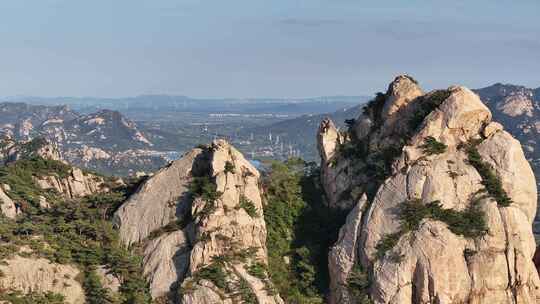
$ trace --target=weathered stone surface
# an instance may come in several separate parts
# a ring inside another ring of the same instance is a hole
[[[201,154],[202,150],[198,149],[194,149],[179,160],[175,161],[168,166],[160,170],[152,177],[142,184],[135,194],[130,197],[116,212],[114,218],[115,225],[119,226],[120,232],[120,236],[123,242],[128,245],[142,241],[153,231],[158,229],[174,221],[181,220],[190,207],[190,196],[188,192],[188,185],[191,180],[191,173],[195,159]]]
[[[474,93],[464,87],[451,87],[447,98],[426,117],[418,130],[414,130],[392,165],[392,171],[378,188],[363,218],[361,229],[357,229],[356,237],[341,238],[330,253],[329,265],[332,282],[344,282],[349,274],[351,264],[358,263],[370,270],[372,282],[370,296],[374,303],[538,303],[540,299],[540,280],[532,259],[535,251],[535,244],[531,227],[536,211],[537,190],[534,176],[518,141],[505,132],[499,124],[491,121],[491,113]],[[396,244],[381,258],[376,255],[378,245],[384,237],[402,230],[398,210],[402,202],[415,199],[424,204],[439,200],[444,209],[464,210],[474,203],[479,204],[489,230],[486,235],[476,238],[466,238],[452,232],[444,222],[424,218],[417,230],[404,233]],[[463,146],[473,140],[481,141],[477,148],[483,161],[491,166],[513,203],[508,207],[499,206],[493,198],[482,198],[479,191],[484,189],[481,176],[468,160],[468,155]],[[426,155],[423,146],[428,136],[447,146],[441,154]],[[357,260],[351,261],[349,253],[340,264],[332,259],[335,248],[356,248],[358,252]],[[400,116],[406,117],[408,109],[382,112],[388,114],[382,123],[383,129],[389,120],[398,123]],[[331,300],[342,303],[354,303],[343,295],[343,288],[331,288]],[[370,134],[370,143],[390,145],[391,140],[377,138],[382,132]],[[351,162],[338,157],[335,167],[350,166]],[[325,182],[341,183],[336,175],[328,175]],[[363,179],[355,178],[349,181],[351,188],[359,184]],[[384,135],[391,137],[400,132],[399,127]],[[359,219],[356,208],[350,212],[350,218]],[[349,220],[341,231],[351,231]],[[414,110],[416,99],[401,103],[408,103]],[[341,205],[338,200],[333,206]]]
[[[408,103],[420,96],[424,94],[421,89],[414,79],[413,80],[410,76],[402,75],[396,77],[393,82],[389,85],[388,92],[388,98],[384,105],[382,111],[382,115],[383,119],[387,119],[394,114]]]
[[[13,290],[18,290],[27,293],[32,291],[43,292],[52,292],[62,294],[65,298],[65,302],[69,304],[80,304],[85,302],[84,290],[76,279],[80,272],[77,268],[69,265],[65,265],[55,264],[45,259],[39,258],[27,258],[16,256],[6,260],[0,266],[0,270],[3,274],[0,278],[0,289]]]
[[[189,266],[190,246],[184,232],[180,230],[164,234],[150,241],[144,246],[143,272],[147,279],[150,285],[151,294],[153,298],[167,296],[170,291],[175,289],[177,283],[182,281],[185,276]]]
[[[331,290],[329,302],[331,304],[348,303],[352,301],[348,292],[347,285],[347,279],[357,260],[357,241],[361,225],[363,211],[367,203],[367,196],[364,194],[356,205],[348,215],[345,223],[340,230],[338,240],[330,250],[328,259],[329,261],[329,270],[332,272],[330,276],[330,290]]]
[[[494,134],[496,132],[501,131],[505,128],[499,123],[495,122],[491,122],[484,128],[483,132],[483,136],[487,138]]]

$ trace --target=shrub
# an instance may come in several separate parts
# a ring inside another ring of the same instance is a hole
[[[344,121],[345,125],[349,128],[352,128],[355,124],[356,123],[356,119],[347,119]]]
[[[249,274],[260,279],[266,279],[267,277],[267,272],[266,265],[260,262],[255,262],[248,266],[247,271]]]
[[[192,181],[189,185],[189,189],[191,193],[194,197],[200,197],[205,203],[203,209],[199,211],[195,216],[204,219],[216,210],[216,200],[220,198],[222,194],[221,192],[217,191],[217,186],[212,182],[208,176],[203,176],[201,177],[194,177]]]
[[[368,148],[366,144],[364,142],[356,140],[353,140],[345,142],[338,147],[340,155],[347,159],[361,159],[365,158],[368,152]]]
[[[151,303],[147,284],[142,276],[141,259],[125,249],[119,239],[118,232],[113,228],[111,220],[114,211],[125,198],[126,192],[116,192],[98,194],[84,198],[65,201],[58,199],[50,208],[44,209],[36,208],[33,201],[15,221],[0,217],[0,258],[4,258],[14,253],[17,247],[23,245],[28,245],[33,251],[32,255],[42,257],[61,264],[75,264],[82,269],[91,269],[98,265],[106,265],[122,282],[120,293],[127,303]],[[34,160],[24,160],[25,164],[21,166],[18,161],[11,166],[0,169],[0,180],[7,181],[15,192],[16,197],[23,197],[36,198],[40,195],[47,195],[34,184],[31,177],[36,173],[35,169],[40,167],[26,166]],[[93,303],[109,303],[98,287],[94,277],[90,274],[81,282],[88,287]],[[30,303],[41,303],[39,299]],[[128,187],[118,191],[127,191]],[[10,195],[15,194],[10,190]]]
[[[508,207],[512,202],[511,198],[507,195],[506,191],[503,189],[501,180],[493,170],[490,164],[482,160],[481,156],[478,151],[476,147],[479,143],[478,141],[473,141],[467,145],[467,150],[466,148],[469,163],[476,169],[482,178],[482,183],[486,189],[490,196],[496,200],[498,205],[502,207]]]
[[[32,292],[24,294],[18,291],[10,292],[0,290],[0,301],[6,301],[12,304],[65,304],[64,296],[60,294],[49,292],[44,293]]]
[[[371,285],[371,281],[368,274],[361,265],[355,264],[352,269],[347,280],[347,288],[349,292],[357,304],[373,304],[369,297],[369,289]]]
[[[186,221],[180,219],[171,222],[164,226],[153,231],[149,234],[148,239],[155,239],[166,233],[181,230],[186,226]]]
[[[375,248],[376,250],[376,257],[379,259],[383,258],[389,250],[393,249],[398,242],[401,237],[405,232],[401,230],[398,232],[386,235],[380,239]]]
[[[223,194],[217,190],[217,186],[212,182],[208,176],[203,176],[201,177],[194,177],[192,181],[189,185],[189,189],[192,194],[196,197],[200,197],[207,202],[213,202],[217,200]]]
[[[227,290],[228,288],[227,284],[228,276],[224,269],[225,266],[223,262],[214,262],[198,270],[193,276],[195,283],[202,279],[210,281],[217,287],[223,290]]]
[[[235,172],[235,167],[233,163],[229,161],[227,161],[225,162],[224,171],[226,173],[230,173],[234,174]]]
[[[474,202],[466,209],[459,211],[452,209],[446,209],[442,208],[440,201],[434,201],[424,205],[420,200],[411,200],[402,203],[400,206],[400,217],[402,229],[406,232],[418,229],[420,223],[424,218],[428,218],[444,222],[453,233],[467,237],[474,238],[484,235],[487,231],[486,225],[483,212],[479,208]]]
[[[430,219],[443,222],[447,224],[449,230],[455,234],[470,238],[474,238],[482,236],[487,233],[487,226],[485,220],[484,214],[479,208],[476,201],[471,202],[471,204],[467,209],[460,211],[442,208],[440,201],[434,201],[424,205],[420,199],[406,201],[400,204],[398,212],[400,221],[400,227],[398,232],[386,235],[376,244],[376,258],[382,258],[398,243],[399,239],[408,232],[416,231],[419,227],[422,220],[429,218]]]
[[[383,92],[378,92],[373,100],[369,101],[367,105],[363,108],[363,114],[372,118],[374,123],[374,124],[373,128],[377,128],[380,126],[381,122],[382,110],[386,101],[386,94],[382,93]]]
[[[434,137],[431,136],[425,137],[424,144],[419,147],[423,150],[424,154],[430,155],[441,154],[445,152],[447,148],[447,145],[437,141]]]
[[[256,296],[253,291],[250,287],[248,283],[244,278],[240,277],[239,280],[237,290],[238,294],[239,294],[242,301],[241,303],[252,304],[258,304],[258,301]]]
[[[253,218],[255,218],[259,217],[258,211],[253,202],[243,195],[241,195],[239,199],[239,203],[237,207],[237,209],[241,208],[245,210],[248,215]]]
[[[83,286],[85,292],[86,300],[86,304],[106,304],[110,303],[109,294],[107,289],[103,288],[99,276],[92,270],[87,270],[84,275]]]
[[[451,92],[447,90],[438,90],[424,97],[419,101],[418,108],[408,122],[409,126],[411,132],[413,132],[418,129],[418,128],[429,114],[439,106],[441,105],[443,101],[447,99],[451,94]]]
[[[328,259],[328,249],[337,239],[339,229],[343,223],[346,216],[345,212],[329,208],[324,200],[324,196],[319,179],[319,169],[311,164],[307,164],[301,161],[296,160],[284,162],[274,162],[270,170],[263,175],[263,185],[266,195],[266,202],[264,206],[264,216],[267,228],[268,268],[268,274],[277,291],[287,303],[322,303],[324,296],[328,291],[329,279],[327,263]],[[289,263],[284,262],[284,258],[289,258]]]

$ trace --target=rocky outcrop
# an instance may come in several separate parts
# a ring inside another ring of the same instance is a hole
[[[255,266],[264,268],[267,262],[266,245],[266,229],[262,214],[262,200],[259,185],[259,172],[233,147],[224,141],[215,141],[209,146],[195,149],[149,178],[140,188],[115,214],[115,223],[119,227],[122,240],[128,245],[142,242],[144,249],[144,271],[150,283],[153,298],[170,297],[182,303],[223,303],[244,302],[256,299],[260,303],[282,303],[280,297],[270,292],[271,284],[265,272],[254,274],[249,270]],[[176,288],[180,289],[178,298]]]
[[[15,256],[3,261],[0,265],[0,272],[3,274],[0,277],[0,289],[5,290],[20,291],[24,293],[28,293],[32,291],[39,292],[51,292],[63,295],[65,299],[65,303],[72,304],[79,304],[85,302],[84,290],[81,285],[75,278],[81,273],[77,268],[67,265],[56,264],[42,258],[27,258],[19,256]]]
[[[77,198],[96,193],[105,192],[109,190],[106,185],[103,177],[84,172],[80,168],[71,168],[66,176],[60,176],[57,174],[34,177],[34,180],[39,187],[44,190],[54,190],[67,198]]]
[[[16,144],[13,148],[1,145],[3,159],[11,162],[20,159],[25,155],[23,147],[41,137],[51,144],[32,156],[41,156],[48,159],[64,160],[76,166],[108,174],[127,175],[134,171],[154,171],[167,164],[170,158],[170,145],[166,148],[162,145],[158,147],[151,141],[156,138],[162,142],[167,142],[160,131],[156,134],[142,128],[116,111],[102,110],[95,113],[82,114],[74,112],[65,106],[42,106],[8,102],[0,104],[0,133]]]
[[[339,206],[343,208],[349,207],[353,204],[352,200],[343,199],[341,195],[351,188],[351,180],[347,170],[350,164],[345,160],[339,163],[334,161],[337,156],[339,148],[346,140],[330,119],[327,118],[322,121],[318,131],[318,146],[323,162],[328,165],[320,167],[324,174],[321,175],[322,183],[328,198],[330,205],[335,206]]]
[[[6,184],[2,184],[4,185],[0,185],[0,213],[4,216],[12,219],[16,217],[17,213],[17,209],[12,199],[4,192],[10,190],[10,187]]]
[[[115,214],[114,221],[119,228],[122,241],[128,245],[140,242],[149,236],[151,232],[156,230],[174,221],[181,221],[188,215],[189,211],[191,198],[188,187],[192,179],[192,173],[195,161],[198,157],[202,157],[202,149],[194,149],[183,156],[180,160],[173,162],[168,166],[160,170],[151,178],[146,181],[134,195],[130,196],[128,200],[121,206]]]
[[[462,86],[422,94],[415,81],[408,77],[400,76],[391,84],[388,91],[369,104],[349,130],[349,139],[340,145],[339,152],[331,159],[325,158],[326,152],[321,151],[324,184],[341,183],[347,179],[348,188],[340,192],[327,193],[334,207],[348,206],[359,199],[363,193],[367,194],[366,210],[362,212],[356,206],[351,212],[329,257],[332,303],[354,303],[353,297],[363,293],[376,303],[537,303],[540,299],[540,280],[532,260],[536,248],[531,227],[536,211],[537,190],[534,176],[519,143],[497,123],[491,121],[491,112],[474,93]],[[353,264],[358,264],[369,277],[369,285],[361,290],[351,290],[359,285],[345,287]],[[328,168],[340,168],[339,172],[326,177]],[[404,99],[399,96],[411,96]]]

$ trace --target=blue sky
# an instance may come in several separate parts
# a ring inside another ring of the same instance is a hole
[[[215,1],[177,0],[0,0],[0,96],[21,95],[62,96],[128,96],[153,93],[180,94],[199,97],[290,97],[330,95],[361,95],[383,90],[395,74],[410,73],[427,89],[458,84],[474,87],[485,86],[495,82],[505,82],[540,87],[540,23],[537,16],[540,11],[540,0],[460,0],[448,1],[430,0],[376,1],[354,0],[240,0]]]

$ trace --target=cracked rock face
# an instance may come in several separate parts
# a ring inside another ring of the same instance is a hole
[[[250,274],[250,265],[267,265],[266,240],[266,227],[263,217],[261,191],[259,187],[259,172],[233,147],[224,141],[216,141],[207,147],[194,149],[182,158],[161,170],[143,184],[136,193],[121,206],[115,215],[115,221],[120,230],[121,239],[128,245],[144,244],[144,271],[150,283],[153,298],[166,297],[182,303],[238,303],[246,301],[246,297],[254,297],[260,303],[282,303],[281,297],[268,291],[272,286],[266,274],[262,277]],[[223,274],[224,283],[206,274],[210,268]]]
[[[357,206],[352,210],[329,257],[329,265],[332,283],[331,294],[332,303],[354,303],[350,296],[351,290],[344,286],[355,262],[368,270],[371,283],[365,291],[375,303],[536,303],[540,300],[540,280],[532,259],[535,251],[535,243],[531,227],[536,211],[537,192],[534,176],[519,143],[497,123],[491,121],[492,114],[474,93],[463,87],[452,87],[445,91],[429,93],[402,101],[387,96],[399,96],[422,91],[410,88],[418,84],[408,78],[398,77],[390,86],[379,115],[371,109],[356,121],[356,129],[360,124],[371,128],[351,135],[350,145],[369,145],[368,154],[394,147],[396,151],[388,163],[387,173],[373,190],[365,186],[373,177],[369,166],[365,165],[358,170],[357,164],[368,164],[373,158],[362,156],[356,159],[337,153],[332,160],[322,157],[322,177],[327,193],[335,207],[346,206],[361,196],[349,195],[346,202],[341,201],[344,196],[338,191],[328,193],[332,183],[343,183],[341,179],[348,179],[348,189],[357,188],[369,195],[364,212],[359,211]],[[425,205],[438,200],[442,209],[464,212],[477,206],[485,222],[487,233],[473,237],[453,232],[449,223],[428,217],[422,218],[414,229],[404,231],[400,208],[405,202],[413,200]],[[482,163],[487,164],[511,202],[507,207],[501,203],[502,199],[486,191],[485,178],[471,162],[467,147],[475,141]],[[436,96],[438,103],[414,128],[404,122],[411,121],[426,102],[433,101]],[[425,144],[428,139],[444,145],[444,149],[428,154]],[[381,253],[381,245],[392,235],[398,235],[395,241]],[[366,124],[367,120],[379,122],[380,129],[372,124]],[[407,92],[398,93],[401,88]],[[407,139],[400,142],[399,137]]]

